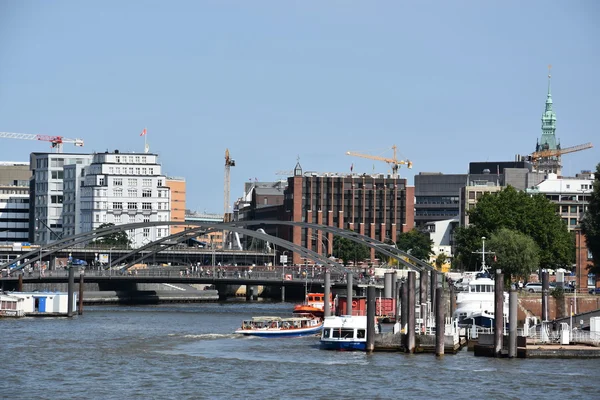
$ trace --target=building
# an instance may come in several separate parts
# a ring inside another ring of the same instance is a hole
[[[88,166],[91,161],[91,158],[84,163],[65,165],[63,177],[63,196],[62,231],[63,236],[71,236],[77,234],[82,233],[80,191],[85,179],[85,172],[84,168]]]
[[[303,173],[299,161],[294,169],[294,176],[288,178],[288,184],[284,191],[284,201],[278,219],[283,220],[319,224],[352,230],[378,240],[396,240],[398,234],[412,229],[414,225],[414,187],[408,187],[406,179],[393,178],[389,175],[346,174],[328,173]],[[322,254],[331,254],[333,250],[333,235],[316,232],[309,228],[291,227],[279,227],[279,236],[292,242]],[[297,265],[303,262],[298,254],[294,253],[292,262]],[[375,251],[371,250],[371,259],[375,258]]]
[[[453,237],[454,231],[459,225],[459,217],[457,216],[453,218],[445,220],[429,222],[425,225],[425,229],[433,243],[432,249],[434,253],[430,261],[433,263],[439,254],[445,254],[447,258],[446,264],[450,264],[453,258],[453,252],[454,242]]]
[[[31,176],[31,172],[29,168],[29,163],[9,162],[2,162],[0,165],[0,243],[29,242],[29,180]]]
[[[416,227],[421,228],[431,222],[447,220],[459,216],[459,194],[461,189],[466,185],[468,174],[444,174],[440,172],[431,173],[427,172],[422,172],[414,176],[415,188],[415,212],[414,219]]]
[[[90,165],[84,168],[80,191],[80,205],[81,215],[80,228],[82,232],[89,232],[98,228],[104,224],[111,223],[117,225],[131,223],[169,221],[171,217],[171,198],[170,189],[167,185],[167,177],[161,173],[161,166],[158,162],[158,155],[149,153],[121,153],[117,149],[112,153],[107,152],[94,154]],[[164,237],[169,236],[169,225],[133,229],[127,232],[132,247],[137,248]]]
[[[469,218],[468,211],[474,208],[481,197],[486,193],[491,193],[500,191],[503,187],[484,179],[471,179],[471,176],[467,185],[460,190],[460,226],[469,226]]]
[[[186,183],[185,178],[179,177],[166,177],[166,186],[170,188],[171,200],[170,211],[171,209],[171,221],[181,221],[182,225],[170,225],[170,234],[173,234],[181,232],[185,229],[186,207]]]
[[[196,222],[214,224],[223,222],[223,214],[217,214],[193,212],[189,210],[186,210],[185,217],[185,222]],[[200,242],[205,243],[207,247],[218,249],[223,249],[223,230],[215,231],[203,235],[199,235],[197,238]]]
[[[553,103],[551,93],[551,76],[549,72],[548,77],[548,85],[547,96],[545,104],[545,108],[541,118],[542,126],[542,133],[541,137],[536,144],[536,152],[544,150],[553,150],[560,149],[560,144],[556,137],[556,115],[553,109]],[[560,156],[542,157],[537,163],[537,168],[539,172],[552,173],[561,175],[561,160]]]
[[[30,212],[29,237],[34,243],[44,245],[61,238],[63,234],[63,209],[64,195],[63,191],[64,167],[70,165],[88,165],[92,159],[92,155],[68,153],[39,153],[35,152],[30,154],[30,167],[32,174],[30,182]]]

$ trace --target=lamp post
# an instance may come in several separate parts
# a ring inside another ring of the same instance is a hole
[[[287,251],[283,251],[282,256],[282,280],[285,280],[285,268],[287,260],[287,255],[288,251],[286,250]]]

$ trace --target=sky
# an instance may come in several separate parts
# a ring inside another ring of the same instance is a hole
[[[188,210],[223,213],[225,154],[227,147],[237,166],[231,168],[231,201],[243,195],[244,182],[278,180],[277,172],[293,170],[298,157],[304,171],[335,172],[389,172],[387,163],[345,155],[348,150],[391,158],[393,144],[398,147],[398,158],[413,161],[413,168],[398,171],[412,183],[414,175],[423,172],[466,173],[469,161],[507,161],[532,152],[541,133],[541,118],[546,97],[548,65],[552,64],[552,93],[557,119],[557,135],[563,148],[592,141],[595,148],[563,156],[563,175],[570,176],[583,170],[593,170],[600,160],[598,119],[600,115],[600,82],[596,74],[600,64],[600,3],[594,0],[552,1],[427,1],[147,1],[27,1],[5,0],[0,2],[0,131],[52,135],[84,139],[83,149],[65,143],[64,152],[144,151],[143,128],[152,153],[157,153],[165,174],[186,178]],[[30,152],[50,151],[48,143],[0,138],[0,161],[28,161]]]

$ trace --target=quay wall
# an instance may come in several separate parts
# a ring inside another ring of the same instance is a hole
[[[523,321],[526,316],[535,316],[541,319],[542,311],[542,307],[541,294],[525,294],[519,293],[518,316],[518,321]],[[571,303],[575,304],[575,296],[571,294],[565,294],[564,298],[558,299],[548,295],[548,316],[549,320],[567,317],[570,315]],[[600,296],[596,295],[582,294],[577,294],[576,303],[577,301],[577,313],[583,313],[593,311],[600,309]]]

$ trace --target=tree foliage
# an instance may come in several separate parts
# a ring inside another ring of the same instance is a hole
[[[565,266],[570,266],[573,261],[573,254],[574,242],[564,223],[556,212],[557,205],[549,201],[544,195],[538,194],[532,196],[509,186],[498,192],[484,194],[478,202],[475,208],[469,211],[470,227],[460,227],[455,233],[456,253],[463,266],[474,267],[476,256],[472,252],[480,249],[482,236],[489,237],[499,229],[504,228],[519,232],[532,238],[539,248],[540,266],[545,268]]]
[[[429,237],[429,235],[413,228],[411,231],[398,234],[396,245],[398,249],[402,250],[419,259],[429,262],[430,256],[433,255],[433,242]]]
[[[338,258],[342,259],[344,264],[347,265],[350,261],[354,262],[354,265],[357,265],[357,263],[366,259],[370,257],[370,248],[363,244],[358,243],[346,238],[335,236],[333,243],[333,255]]]
[[[441,270],[443,266],[446,262],[447,261],[447,257],[445,253],[441,253],[439,254],[438,254],[435,260],[435,265],[438,270]]]
[[[587,248],[591,253],[594,261],[590,267],[590,272],[598,274],[600,273],[600,162],[596,167],[595,177],[593,184],[593,189],[590,200],[587,206],[587,209],[581,221],[581,229],[586,238]]]
[[[495,258],[494,267],[501,269],[508,282],[510,277],[523,277],[527,278],[530,274],[538,269],[539,265],[539,249],[534,240],[530,237],[517,231],[502,228],[492,234],[488,243],[490,250],[495,251]]]
[[[99,238],[94,241],[94,243],[99,245],[106,246],[116,246],[125,248],[129,248],[131,244],[130,240],[126,232],[122,230],[116,232]],[[98,229],[107,228],[116,225],[112,223],[104,223],[99,226]]]

